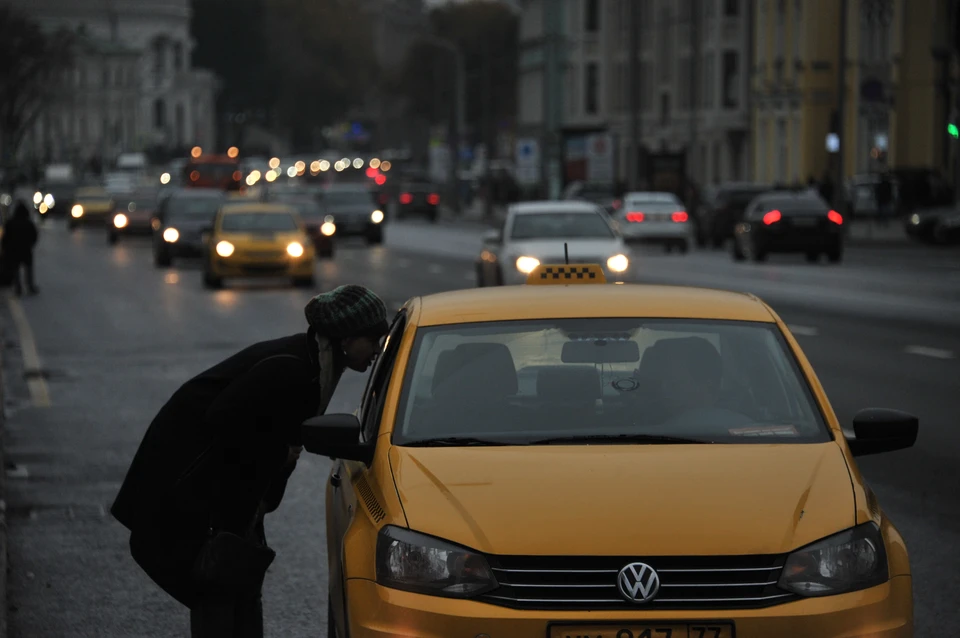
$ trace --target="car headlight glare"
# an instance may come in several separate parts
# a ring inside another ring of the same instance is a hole
[[[77,218],[83,217],[84,210],[82,205],[77,204],[72,207],[71,212],[72,217]]]
[[[336,231],[336,225],[332,222],[328,221],[323,223],[320,227],[320,232],[325,236],[330,236],[334,235]]]
[[[171,227],[164,230],[163,235],[163,240],[169,243],[174,243],[178,241],[179,237],[179,233],[177,229]]]
[[[540,265],[540,261],[534,257],[522,256],[516,260],[516,267],[522,274],[529,274]]]
[[[607,261],[607,265],[610,270],[617,273],[621,273],[627,270],[629,266],[629,260],[624,254],[619,254],[609,258]]]
[[[381,210],[376,210],[371,213],[371,221],[376,224],[381,223],[384,219],[384,214]]]
[[[481,555],[470,550],[439,539],[406,529],[387,525],[379,533],[376,551],[376,580],[382,586],[429,595],[457,598],[468,598],[488,592],[496,588],[498,584],[485,558]]]
[[[917,214],[912,214],[910,218],[910,223],[913,225],[919,225],[920,223],[920,216]]]
[[[286,249],[287,253],[292,257],[301,257],[304,253],[304,248],[302,244],[298,242],[291,242]]]
[[[126,215],[122,214],[116,214],[113,221],[115,228],[121,229],[127,226],[129,221]]]
[[[881,584],[889,579],[888,565],[883,538],[879,528],[875,523],[870,522],[834,535],[795,551],[789,555],[782,570],[778,587],[802,596],[810,597],[832,595],[865,589]]]
[[[216,251],[218,255],[225,258],[230,256],[234,253],[235,249],[234,245],[227,241],[220,241],[216,246]]]
[[[43,201],[47,206],[49,208],[53,208],[55,205],[55,199],[53,195],[48,193],[44,196]]]
[[[33,198],[33,202],[35,205],[39,205],[43,200],[43,194],[39,191],[34,194]]]

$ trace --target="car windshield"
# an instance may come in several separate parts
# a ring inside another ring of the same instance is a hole
[[[552,239],[573,238],[613,238],[614,234],[607,222],[596,212],[547,212],[545,213],[524,213],[516,215],[514,219],[511,234],[512,240]]]
[[[301,199],[282,199],[283,202],[297,209],[301,217],[305,219],[319,219],[324,217],[324,211],[320,204],[315,200]]]
[[[188,219],[203,218],[212,219],[221,204],[222,198],[218,197],[204,197],[200,198],[182,197],[179,197],[169,200],[167,216],[171,219]]]
[[[290,214],[274,213],[254,213],[231,213],[224,215],[221,224],[221,230],[225,232],[246,232],[269,231],[277,232],[294,231],[298,229],[295,219]]]
[[[635,319],[569,319],[561,320],[490,322],[419,328],[403,385],[393,436],[395,445],[416,444],[432,439],[456,440],[466,438],[503,444],[617,442],[676,439],[708,443],[793,442],[821,442],[831,439],[804,377],[775,324],[766,323],[694,320]]]
[[[346,190],[344,191],[328,191],[323,194],[323,200],[326,205],[330,207],[371,206],[375,203],[371,193],[365,190]]]
[[[683,204],[674,202],[667,202],[660,200],[628,200],[624,213],[641,212],[648,214],[669,214],[684,210]]]

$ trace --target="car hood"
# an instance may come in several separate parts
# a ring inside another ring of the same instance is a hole
[[[510,256],[529,256],[534,257],[545,263],[550,262],[564,263],[564,243],[566,243],[571,264],[580,261],[601,258],[605,259],[616,254],[627,252],[624,245],[620,239],[558,239],[556,240],[536,240],[512,241],[508,244],[507,251]]]
[[[781,554],[855,525],[855,503],[850,475],[839,446],[834,442],[819,444],[592,446],[420,448],[392,447],[389,454],[397,489],[410,528],[489,553],[521,555],[662,555]]]
[[[302,241],[306,238],[299,232],[293,231],[284,231],[286,232],[240,233],[233,232],[229,233],[222,232],[217,234],[215,241],[221,241],[226,240],[238,247],[251,247],[255,248],[270,247],[285,248],[288,243],[295,241]]]

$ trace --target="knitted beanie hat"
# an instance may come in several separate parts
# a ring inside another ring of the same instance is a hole
[[[360,336],[384,336],[389,328],[387,321],[385,304],[375,293],[360,285],[351,284],[338,287],[331,291],[317,295],[305,306],[305,315],[309,325],[319,333],[330,338],[339,339]]]

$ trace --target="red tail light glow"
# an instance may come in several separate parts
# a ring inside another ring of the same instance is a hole
[[[828,219],[832,222],[838,225],[842,225],[843,219],[841,215],[836,211],[830,210],[828,214]]]
[[[682,211],[678,211],[673,213],[671,217],[673,222],[680,223],[688,221],[688,216],[687,212]]]
[[[767,225],[771,225],[780,221],[782,217],[780,210],[773,210],[766,213],[763,217],[763,222]]]
[[[368,167],[366,170],[366,176],[369,178],[375,178],[375,177],[378,173],[377,169],[372,167]]]
[[[630,212],[625,215],[628,222],[644,222],[644,213],[640,212]]]
[[[434,193],[435,194],[430,194],[427,199],[428,203],[432,205],[438,205],[440,200],[439,195]]]
[[[399,198],[400,204],[410,204],[413,200],[413,196],[409,193],[402,193]]]
[[[234,181],[238,181],[239,182],[242,178],[243,176],[241,171],[236,171],[233,173],[233,177]]]
[[[375,177],[375,180],[376,184],[381,186],[385,184],[386,180],[386,176],[380,174]]]

